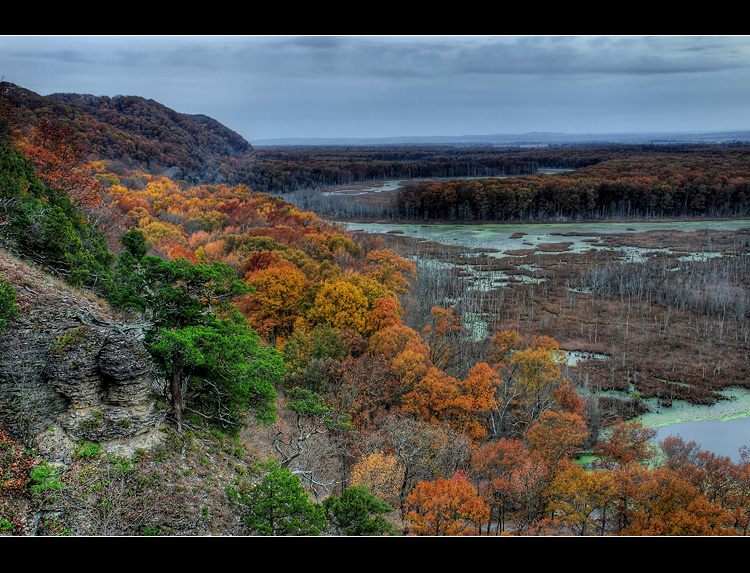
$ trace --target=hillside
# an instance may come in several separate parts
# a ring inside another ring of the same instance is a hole
[[[232,182],[234,170],[250,161],[253,150],[252,146],[235,132],[208,116],[181,114],[152,100],[134,96],[118,96],[112,97],[75,94],[55,94],[43,96],[3,81],[0,85],[0,96],[18,109],[27,125],[33,125],[42,119],[55,119],[73,128],[79,135],[90,157],[110,162],[114,168],[118,165],[185,180],[193,184]]]
[[[747,302],[748,234],[729,230],[638,234],[650,244],[635,245],[629,234],[595,240],[602,250],[571,250],[575,233],[533,247],[530,234],[518,232],[507,255],[391,234],[358,234],[267,191],[295,190],[308,183],[382,178],[384,173],[517,174],[520,186],[546,157],[600,170],[605,183],[625,172],[653,169],[640,153],[618,164],[621,148],[545,150],[542,154],[493,149],[374,149],[276,150],[232,172],[253,150],[237,156],[226,130],[208,120],[186,117],[139,98],[123,102],[73,95],[41,98],[14,86],[0,101],[0,393],[3,400],[0,433],[0,531],[10,535],[746,535],[750,530],[750,467],[746,450],[738,463],[676,438],[654,443],[655,432],[631,417],[681,400],[708,405],[734,376],[747,380],[750,321]],[[497,289],[473,278],[499,277],[513,266],[525,273]],[[570,366],[567,349],[604,355]],[[723,151],[706,146],[689,150],[701,161]],[[619,256],[634,245],[655,252],[641,258]],[[715,257],[682,257],[707,243]],[[578,182],[586,192],[603,184],[588,177]],[[730,181],[737,190],[747,185],[744,170]],[[692,164],[676,163],[675,174],[690,172]],[[681,244],[676,253],[662,247],[675,239]],[[709,195],[718,180],[702,177]]]

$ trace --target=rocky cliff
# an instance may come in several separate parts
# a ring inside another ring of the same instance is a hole
[[[74,289],[0,250],[0,277],[8,278],[16,291],[19,313],[0,337],[0,420],[11,435],[40,451],[47,458],[65,460],[73,443],[83,440],[98,442],[111,450],[148,443],[166,412],[159,405],[154,365],[140,338],[140,331],[120,321],[103,301],[86,292]]]

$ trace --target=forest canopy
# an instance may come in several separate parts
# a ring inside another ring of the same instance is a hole
[[[254,534],[451,535],[553,534],[602,535],[745,535],[750,527],[747,456],[737,463],[674,438],[655,448],[652,431],[634,419],[649,397],[666,409],[677,396],[709,403],[731,367],[741,377],[750,338],[746,300],[747,238],[703,235],[732,255],[715,262],[653,258],[638,266],[624,266],[610,254],[530,254],[526,266],[544,278],[480,292],[464,279],[482,263],[495,272],[503,265],[486,254],[445,248],[439,265],[427,271],[407,241],[349,232],[346,226],[290,201],[293,190],[385,178],[450,177],[456,180],[407,184],[398,191],[390,215],[407,219],[462,221],[742,215],[748,213],[746,146],[627,146],[537,149],[449,148],[337,148],[253,150],[208,118],[182,116],[139,98],[30,97],[5,85],[0,115],[0,236],[3,248],[107,302],[133,327],[142,328],[143,346],[156,363],[174,428],[168,443],[180,463],[191,450],[201,450],[195,467],[182,468],[168,484],[148,462],[167,465],[163,450],[124,461],[96,457],[97,445],[77,444],[75,463],[63,469],[40,463],[33,470],[23,450],[1,431],[4,470],[20,477],[0,483],[0,493],[23,491],[41,509],[64,507],[53,527],[84,532],[131,527],[126,516],[143,531],[179,533],[188,506],[203,522],[192,530]],[[552,333],[614,357],[573,377],[566,350]],[[232,449],[231,462],[199,485],[181,482],[225,447]],[[0,280],[0,328],[12,328],[16,313],[14,285]],[[0,528],[17,532],[25,526],[5,504],[0,505]],[[177,511],[165,524],[147,506],[154,500]],[[705,364],[729,346],[736,351],[716,362],[725,372],[707,372]],[[495,319],[479,337],[471,327],[471,316]],[[660,346],[673,354],[652,366],[652,356]],[[572,169],[555,175],[537,172],[544,166]],[[205,450],[195,436],[216,438]],[[109,512],[113,498],[127,509]],[[160,121],[180,129],[155,129]],[[115,497],[112,484],[127,485]]]

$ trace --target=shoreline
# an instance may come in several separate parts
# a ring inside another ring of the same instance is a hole
[[[610,223],[617,224],[623,224],[664,223],[668,224],[702,222],[730,222],[746,220],[750,226],[750,216],[734,217],[660,217],[648,218],[644,217],[632,218],[595,218],[566,220],[550,219],[528,220],[520,219],[508,220],[456,221],[437,219],[422,220],[397,218],[377,218],[357,217],[344,219],[340,218],[334,218],[328,219],[321,215],[321,218],[332,223],[347,224],[382,224],[436,226],[443,225],[467,226],[500,225],[514,226],[523,225],[550,225],[557,224],[562,225]]]
[[[677,405],[644,414],[637,417],[646,427],[659,428],[686,422],[713,421],[722,422],[750,417],[750,390],[736,387],[720,390],[721,395],[726,395],[728,399],[707,406],[693,405],[683,401],[674,401]]]

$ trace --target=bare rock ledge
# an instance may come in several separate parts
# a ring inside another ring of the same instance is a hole
[[[138,444],[145,445],[153,440],[166,411],[159,405],[154,363],[143,344],[140,331],[118,320],[104,302],[89,293],[77,290],[12,257],[0,249],[0,277],[8,278],[16,291],[19,313],[0,337],[0,420],[9,433],[29,446],[39,449],[46,458],[65,461],[73,444],[82,440],[100,443],[112,451],[127,450]]]

